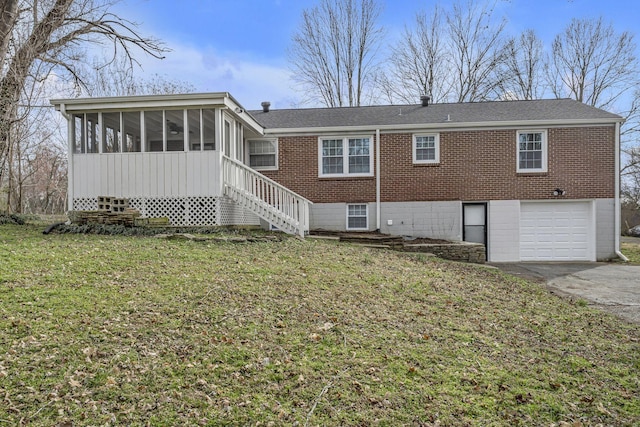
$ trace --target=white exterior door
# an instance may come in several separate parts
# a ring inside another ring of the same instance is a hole
[[[593,222],[592,206],[591,202],[522,202],[520,216],[520,261],[595,261],[595,226]]]

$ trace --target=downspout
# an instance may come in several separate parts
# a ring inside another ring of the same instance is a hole
[[[616,122],[615,129],[615,189],[614,222],[614,246],[616,255],[625,262],[630,261],[620,250],[621,220],[620,191],[620,126],[620,122]]]
[[[381,226],[381,175],[380,166],[381,162],[380,155],[380,129],[376,129],[376,163],[375,167],[376,171],[376,230],[380,232]]]

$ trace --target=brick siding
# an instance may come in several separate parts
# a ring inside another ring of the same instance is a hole
[[[615,152],[614,148],[615,128],[611,126],[593,127],[548,128],[548,172],[542,173],[516,174],[516,130],[449,131],[440,133],[440,163],[436,165],[414,165],[412,161],[412,133],[381,134],[381,202],[462,200],[469,201],[528,199],[558,199],[552,194],[555,188],[562,188],[568,193],[560,199],[614,198],[614,184]],[[357,202],[375,201],[375,178],[318,178],[318,136],[313,136],[279,137],[279,170],[263,172],[268,176],[316,203]]]

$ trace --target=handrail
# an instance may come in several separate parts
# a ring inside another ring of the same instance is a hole
[[[275,225],[284,231],[304,237],[305,231],[309,231],[309,206],[312,202],[242,163],[223,155],[223,170],[224,192],[234,200],[250,210],[263,219]]]

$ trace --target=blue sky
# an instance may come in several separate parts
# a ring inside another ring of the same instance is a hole
[[[162,61],[139,56],[144,75],[159,74],[191,83],[199,92],[214,91],[228,91],[248,109],[258,108],[262,100],[270,100],[273,108],[288,108],[300,101],[291,81],[287,53],[291,38],[299,24],[302,11],[315,5],[315,0],[123,0],[116,9],[120,16],[140,24],[141,33],[162,39],[171,50]],[[528,28],[534,28],[546,44],[574,18],[595,18],[602,16],[606,22],[611,22],[618,31],[629,30],[640,37],[640,0],[496,0],[496,14],[507,18],[506,34],[515,35]],[[379,0],[384,4],[380,22],[385,29],[389,44],[398,38],[405,25],[412,25],[416,11],[431,9],[437,2],[428,0]],[[442,6],[450,2],[441,1]]]

